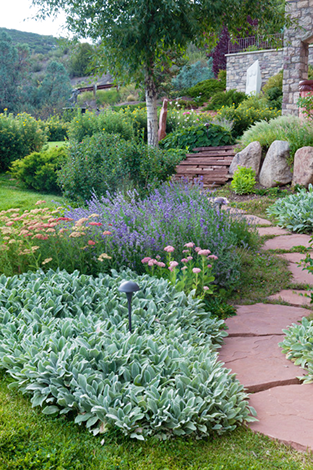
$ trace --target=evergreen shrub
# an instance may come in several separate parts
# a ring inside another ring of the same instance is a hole
[[[213,95],[218,92],[224,91],[226,87],[226,83],[224,81],[220,81],[215,79],[209,79],[198,83],[198,84],[193,87],[189,88],[186,93],[190,96],[196,99],[199,104],[203,103],[210,100]]]

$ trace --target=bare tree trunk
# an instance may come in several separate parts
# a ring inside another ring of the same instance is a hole
[[[148,145],[154,147],[158,147],[158,127],[157,108],[157,104],[156,100],[157,96],[156,86],[151,75],[148,75],[145,80],[146,88],[145,94],[146,94],[147,118],[147,125]]]

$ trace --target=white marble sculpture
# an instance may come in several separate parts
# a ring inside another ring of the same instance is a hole
[[[246,94],[249,95],[256,95],[260,93],[261,87],[261,73],[258,59],[248,68],[247,72],[246,85]]]

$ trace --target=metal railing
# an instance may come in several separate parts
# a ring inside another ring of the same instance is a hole
[[[230,41],[228,43],[228,54],[234,53],[263,50],[270,49],[278,49],[283,47],[283,39],[284,35],[281,33],[265,36],[254,36],[245,38],[241,38],[237,39],[235,43]]]

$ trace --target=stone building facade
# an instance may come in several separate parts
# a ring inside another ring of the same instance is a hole
[[[284,32],[283,71],[283,93],[282,114],[293,114],[298,115],[298,107],[297,103],[299,96],[299,82],[308,78],[309,44],[313,42],[313,0],[287,0],[286,5],[286,11],[290,16],[291,20],[298,22]]]
[[[246,83],[246,73],[248,68],[257,60],[259,60],[263,86],[269,77],[274,75],[283,69],[283,93],[282,114],[293,114],[298,115],[299,82],[308,78],[308,64],[313,65],[313,0],[286,0],[286,11],[293,22],[291,27],[284,32],[284,49],[275,50],[277,49],[248,52],[243,52],[227,55],[227,90],[232,89],[236,89],[239,91],[245,91]]]
[[[234,89],[245,92],[246,86],[246,73],[248,68],[257,60],[259,60],[262,80],[262,87],[270,77],[276,74],[283,69],[283,65],[284,53],[283,49],[268,49],[270,50],[265,50],[249,52],[243,52],[226,55],[227,61],[227,90]],[[313,66],[313,45],[309,47],[309,52],[308,63]]]

